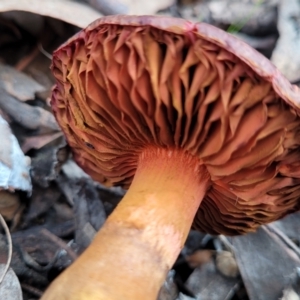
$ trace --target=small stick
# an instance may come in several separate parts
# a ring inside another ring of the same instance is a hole
[[[241,285],[241,281],[238,282],[231,288],[226,297],[224,300],[228,300],[232,299],[235,293],[237,292]]]
[[[41,43],[38,43],[38,48],[41,53],[46,57],[51,60],[52,60],[52,55],[44,49]]]
[[[48,230],[46,229],[42,229],[41,232],[43,234],[53,241],[55,243],[58,245],[67,252],[72,259],[75,260],[77,259],[77,254],[69,247],[59,238],[53,234]]]

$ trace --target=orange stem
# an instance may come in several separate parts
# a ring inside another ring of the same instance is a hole
[[[86,251],[54,282],[43,296],[42,300],[66,299],[79,300],[141,300],[155,300],[169,270],[174,263],[186,239],[196,212],[207,190],[209,179],[207,171],[197,158],[178,150],[155,149],[149,148],[141,154],[136,174],[130,188],[121,202],[110,216]]]

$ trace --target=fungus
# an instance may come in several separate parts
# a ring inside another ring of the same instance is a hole
[[[88,249],[52,284],[42,299],[106,299],[155,300],[168,271],[172,266],[182,248],[191,226],[196,229],[214,234],[236,235],[253,231],[262,224],[270,222],[299,209],[300,181],[300,117],[300,90],[289,83],[268,60],[247,45],[221,30],[207,24],[195,24],[180,19],[146,16],[109,16],[97,20],[54,52],[52,70],[57,82],[52,95],[53,111],[72,149],[75,161],[95,180],[108,185],[119,185],[130,189],[103,226]]]

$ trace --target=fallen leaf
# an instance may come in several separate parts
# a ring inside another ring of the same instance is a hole
[[[41,92],[45,90],[45,88],[34,80],[28,76],[24,73],[18,71],[14,68],[0,63],[0,89],[4,90],[8,94],[17,99],[21,101],[25,101],[34,99],[37,92]],[[1,1],[0,4],[1,7]]]
[[[271,60],[288,79],[293,82],[300,80],[300,50],[299,28],[300,12],[300,4],[298,0],[281,0],[278,9],[278,28],[280,36],[278,40],[275,48],[272,55]]]
[[[98,18],[102,16],[101,14],[87,5],[78,2],[65,0],[42,0],[44,1],[36,0],[0,0],[0,12],[9,11],[25,11],[30,12],[41,15],[50,17],[61,20],[79,27],[83,28],[85,27]]]
[[[53,133],[36,136],[26,137],[21,147],[24,153],[27,153],[29,150],[34,149],[39,149],[43,147],[49,143],[62,136],[62,132],[55,132]]]
[[[35,185],[33,188],[31,199],[29,206],[24,217],[23,224],[24,227],[35,219],[44,214],[50,209],[59,198],[61,195],[61,193],[57,187],[52,185],[45,189]]]
[[[206,263],[195,269],[188,279],[186,283],[186,288],[194,294],[197,300],[207,299],[211,300],[215,300],[226,299],[226,298],[240,281],[240,279],[234,278],[229,278],[222,275],[217,271],[214,261],[212,259]]]
[[[31,130],[40,129],[41,127],[50,129],[56,131],[61,131],[52,113],[42,108],[37,106],[33,106],[26,103],[22,102],[8,94],[7,92],[0,88],[1,97],[0,98],[0,108],[8,114],[15,121],[24,127]]]
[[[234,252],[244,284],[247,290],[249,298],[252,300],[270,300],[279,299],[282,295],[284,289],[289,283],[291,276],[295,271],[295,267],[300,266],[300,259],[296,256],[294,252],[289,249],[285,245],[275,234],[270,232],[266,227],[260,227],[256,233],[252,233],[242,236],[233,237],[232,240]]]
[[[98,193],[92,180],[90,179],[84,179],[71,183],[73,192],[74,209],[76,230],[75,231],[75,241],[79,248],[79,254],[90,244],[94,237],[97,232],[104,223],[106,218],[106,215],[103,204],[99,198]]]
[[[300,240],[300,233],[299,229],[300,219],[300,212],[296,212],[287,216],[282,219],[272,223],[274,225],[273,226],[277,227],[280,231],[284,232],[290,239],[294,239],[298,241],[299,244]]]
[[[33,182],[37,183],[40,187],[48,187],[50,182],[54,180],[57,176],[63,163],[67,160],[69,153],[64,137],[60,137],[40,149],[36,150],[32,158],[32,167],[31,174]]]

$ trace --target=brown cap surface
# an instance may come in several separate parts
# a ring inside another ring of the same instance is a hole
[[[246,44],[227,33],[207,24],[194,24],[184,20],[162,17],[110,16],[99,19],[59,48],[53,55],[52,69],[57,81],[52,98],[52,104],[55,115],[65,134],[78,164],[97,181],[110,185],[129,186],[136,170],[138,157],[142,150],[149,146],[168,148],[181,148],[200,158],[211,176],[211,185],[194,220],[194,228],[212,233],[236,234],[255,230],[257,226],[277,219],[299,208],[300,185],[300,117],[300,91],[296,86],[292,86],[267,59]]]

